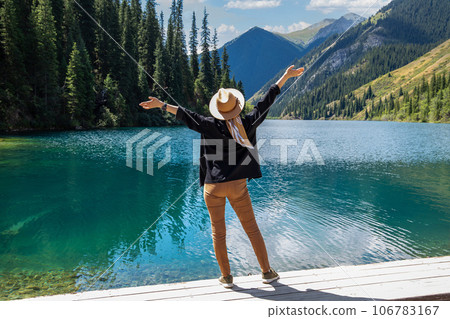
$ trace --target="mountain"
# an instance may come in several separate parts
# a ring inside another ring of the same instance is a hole
[[[305,66],[306,72],[299,80],[273,104],[268,115],[277,117],[293,114],[297,117],[304,119],[330,118],[335,114],[326,106],[333,101],[342,99],[349,93],[381,76],[406,65],[450,38],[450,27],[449,22],[450,2],[435,0],[394,0],[372,17],[352,28],[336,42],[338,35],[331,36],[321,45],[313,49],[294,64],[298,66]],[[285,70],[280,69],[279,73],[264,85],[249,101],[254,103]],[[345,116],[351,118],[357,110],[349,107]],[[288,89],[294,80],[289,80],[284,89]]]
[[[351,26],[359,22],[363,22],[364,18],[356,14],[352,13],[348,13],[332,23],[320,29],[314,36],[310,41],[309,45],[316,46],[320,44],[330,36],[336,34],[341,34],[347,30]]]
[[[229,58],[229,64],[232,71],[232,75],[235,76],[236,80],[242,80],[246,96],[250,97],[269,79],[281,69],[285,67],[303,55],[304,49],[300,47],[280,36],[257,27],[254,27],[238,37],[225,44]],[[218,50],[222,55],[223,47]]]
[[[354,23],[355,19],[361,19],[361,17],[355,14],[348,14],[337,20],[327,19],[322,21],[302,30],[287,34],[282,34],[272,33],[257,27],[252,28],[240,36],[225,44],[229,57],[229,63],[233,76],[238,80],[242,80],[246,96],[250,97],[280,70],[285,68],[293,62],[303,56],[308,52],[325,41],[326,38],[334,34],[339,34],[343,32]],[[222,55],[223,47],[219,51]]]
[[[308,45],[311,39],[323,28],[331,24],[337,20],[335,19],[325,19],[308,27],[304,29],[288,33],[274,33],[283,37],[288,40],[296,44],[304,47]]]

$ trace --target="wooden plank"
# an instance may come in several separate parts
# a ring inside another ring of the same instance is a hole
[[[351,277],[355,277],[359,271],[381,269],[386,273],[404,271],[411,271],[410,267],[418,265],[426,265],[432,263],[441,263],[450,262],[450,257],[443,260],[436,260],[433,258],[428,258],[423,260],[409,260],[392,262],[357,266],[348,266],[318,269],[287,272],[279,273],[283,278],[300,277],[305,277],[314,276],[319,277],[322,275],[339,272],[348,277],[343,271],[347,272]],[[83,299],[120,295],[145,293],[153,291],[160,292],[170,290],[209,287],[209,286],[218,287],[217,279],[213,279],[211,280],[205,280],[182,283],[174,284],[168,284],[138,287],[125,288],[110,290],[84,293]],[[241,283],[246,282],[260,282],[260,275],[253,275],[255,276],[238,277],[234,280]]]
[[[392,287],[393,283],[399,282],[403,285],[404,281],[413,282],[416,280],[423,280],[431,278],[439,278],[441,283],[445,283],[446,289],[450,291],[450,279],[448,269],[435,274],[433,277],[426,271],[419,273],[396,275],[398,274],[383,275],[372,277],[367,277],[359,278],[357,283],[349,279],[342,279],[331,281],[321,282],[292,284],[288,285],[283,283],[283,281],[268,287],[239,287],[230,291],[208,292],[194,291],[190,290],[184,292],[185,294],[174,292],[171,296],[147,295],[130,296],[130,300],[175,300],[209,300],[213,301],[222,300],[246,299],[256,297],[263,298],[267,298],[271,296],[312,290],[318,290],[328,292],[329,290],[349,288],[356,293],[358,297],[370,298],[385,298],[372,294],[366,290],[366,285],[381,284],[388,284]],[[124,295],[116,298],[127,300]]]
[[[284,285],[292,285],[300,283],[331,282],[342,279],[352,279],[353,283],[358,280],[358,278],[391,274],[399,275],[405,273],[404,269],[395,269],[397,272],[391,271],[386,273],[384,269],[377,269],[362,271],[356,268],[346,273],[341,272],[337,269],[333,272],[326,274],[303,277],[296,276],[298,277],[287,276],[283,273],[280,274]],[[141,292],[139,293],[133,293],[130,295],[157,293],[158,298],[164,295],[184,294],[188,293],[192,295],[195,291],[199,291],[203,293],[208,293],[223,292],[224,288],[220,286],[216,279],[213,286],[194,287],[179,289]],[[247,278],[237,277],[234,283],[244,289],[254,287],[267,288],[267,285],[261,283],[261,279],[258,277],[257,281],[251,281],[241,280]],[[431,272],[436,269],[444,267],[443,264],[436,265],[432,264],[427,264],[423,265],[417,265],[407,268],[409,269],[408,273],[413,271],[416,272],[420,271]],[[448,272],[450,268],[450,263],[446,263],[445,266]],[[126,294],[121,294],[118,297],[124,296],[125,298]],[[98,296],[93,298],[99,298]]]
[[[448,281],[446,286],[442,282],[442,278],[429,278],[412,281],[399,281],[394,284],[385,283],[381,283],[364,286],[365,290],[369,292],[372,297],[376,300],[397,300],[397,299],[427,296],[432,292],[438,294],[449,294]],[[343,300],[348,301],[371,300],[364,296],[359,294],[358,291],[349,286],[344,288],[336,288],[323,291],[313,290],[297,293],[280,294],[278,295],[253,298],[230,300],[231,301],[242,301],[246,302],[251,301],[271,300],[278,301],[339,301]]]
[[[350,280],[355,284],[355,280],[359,283],[359,278],[392,275],[401,275],[402,273],[421,272],[433,273],[434,271],[445,270],[450,277],[450,256],[406,260],[354,266],[347,266],[284,272],[279,273],[283,280],[280,280],[284,286],[289,286],[308,283],[311,285],[321,283],[328,282],[328,286],[321,289],[331,289],[337,287],[330,287],[330,284],[340,280]],[[153,300],[161,300],[161,297],[166,298],[183,298],[187,295],[191,298],[197,295],[201,296],[207,294],[221,294],[225,293],[223,288],[219,285],[217,279],[204,280],[171,284],[165,284],[148,286],[124,288],[100,291],[95,291],[64,295],[34,298],[30,300],[95,300],[99,299],[114,300],[120,299],[143,300],[148,297]],[[243,289],[267,289],[267,285],[261,283],[260,275],[236,277],[234,282]],[[350,274],[353,279],[349,279]],[[148,296],[158,296],[158,298]]]
[[[405,276],[410,279],[437,276],[444,276],[450,274],[450,262],[447,267],[428,265],[422,265],[416,266],[416,270],[412,272],[404,272],[384,274],[379,270],[370,276],[365,272],[351,278],[341,273],[332,273],[325,276],[301,278],[297,277],[282,278],[272,286],[261,283],[261,281],[255,282],[243,282],[235,281],[235,289],[231,290],[227,290],[222,287],[216,282],[214,286],[190,288],[165,291],[149,292],[135,294],[111,296],[103,299],[112,300],[158,300],[178,298],[182,297],[193,298],[208,295],[207,299],[212,298],[212,300],[224,300],[232,298],[232,292],[238,293],[238,291],[250,290],[255,288],[261,290],[265,294],[272,289],[279,293],[297,286],[308,287],[319,285],[314,289],[328,289],[337,287],[354,286],[362,285],[368,280],[371,282],[381,282],[385,280],[401,279]],[[228,295],[225,297],[221,296],[224,294]],[[217,298],[213,295],[218,294]],[[273,287],[282,287],[277,289]]]
[[[170,284],[168,285],[159,285],[143,287],[129,288],[125,288],[107,291],[93,292],[83,294],[75,295],[65,295],[63,299],[62,296],[57,296],[58,300],[70,300],[74,299],[74,296],[84,299],[116,295],[121,295],[141,293],[145,293],[150,291],[161,292],[161,286],[168,290],[188,289],[191,287],[186,287],[187,285],[180,286],[180,284]],[[221,289],[223,288],[217,285],[217,280],[204,280],[190,283],[197,283],[196,287],[205,287],[212,286]],[[236,282],[259,282],[260,280],[259,276],[252,276],[250,277],[241,277],[236,279]],[[291,277],[292,271],[287,273],[282,273],[283,278]],[[354,271],[350,275],[355,278],[356,274]],[[333,271],[339,270],[341,269],[336,268],[332,268]],[[356,266],[358,271],[361,266]],[[316,272],[322,271],[325,269],[321,269]],[[423,261],[422,263],[417,263],[424,265]],[[305,271],[309,273],[312,271]],[[411,267],[409,270],[413,270]],[[317,277],[317,273],[315,274]]]

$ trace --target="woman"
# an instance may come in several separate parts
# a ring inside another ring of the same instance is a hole
[[[158,107],[175,115],[177,119],[182,121],[191,129],[201,133],[200,166],[200,186],[204,186],[204,199],[210,215],[214,250],[222,274],[218,281],[225,287],[230,289],[233,285],[233,279],[230,269],[226,245],[225,208],[226,197],[235,211],[244,229],[250,240],[261,269],[263,283],[270,283],[280,277],[270,266],[264,240],[257,225],[247,187],[247,180],[262,177],[259,162],[256,141],[256,128],[262,123],[281,88],[289,78],[299,76],[304,72],[303,68],[295,69],[291,65],[283,75],[269,90],[249,114],[241,118],[240,114],[245,102],[242,93],[234,89],[220,89],[211,99],[209,107],[212,117],[205,117],[182,107],[172,106],[151,96],[149,101],[140,103],[143,108],[149,109]]]

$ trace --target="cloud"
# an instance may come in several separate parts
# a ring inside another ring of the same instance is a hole
[[[299,31],[297,30],[302,30],[312,25],[306,22],[300,21],[297,23],[295,23],[289,26],[288,27],[288,31],[290,32]]]
[[[245,0],[241,1],[239,0],[237,1],[229,1],[225,6],[225,8],[245,9],[255,9],[268,8],[272,8],[277,7],[281,5],[281,0]]]
[[[377,3],[376,0],[310,0],[310,2],[307,6],[307,10],[318,10],[326,14],[341,9],[346,9],[349,11],[357,13],[361,15],[363,14],[367,16],[375,13],[377,10],[391,2],[391,0],[379,0]],[[368,8],[372,6],[371,10]]]
[[[265,25],[263,29],[267,31],[279,33],[286,33],[286,29],[285,27],[281,25],[277,26],[273,26]]]
[[[236,33],[237,31],[237,30],[234,25],[230,25],[222,24],[217,28],[217,32],[220,34],[227,32]]]
[[[304,29],[311,25],[312,24],[306,23],[308,22],[299,21],[298,23],[294,23],[287,27],[287,28],[281,25],[277,26],[271,26],[267,25],[263,28],[266,30],[271,32],[282,33],[288,33]]]
[[[240,35],[241,32],[233,25],[231,25],[221,24],[217,29],[218,36],[219,40],[219,47],[226,43],[227,42],[235,38]]]

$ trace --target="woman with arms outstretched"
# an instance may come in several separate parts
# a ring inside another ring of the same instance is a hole
[[[267,93],[247,115],[240,116],[245,103],[242,93],[235,89],[227,89],[221,88],[212,98],[209,105],[211,117],[206,117],[191,111],[181,106],[172,106],[153,97],[149,97],[149,101],[139,103],[143,108],[149,109],[158,107],[173,114],[191,129],[201,134],[200,162],[200,186],[204,186],[203,196],[210,215],[214,250],[222,274],[218,281],[225,287],[230,289],[233,285],[233,278],[231,274],[226,245],[225,206],[227,197],[237,215],[251,243],[261,269],[263,283],[269,283],[278,279],[279,275],[271,268],[264,240],[256,222],[247,186],[247,180],[262,177],[256,142],[256,129],[266,118],[269,108],[273,103],[281,88],[289,78],[300,76],[304,72],[303,68],[295,69],[291,65],[276,83],[272,85]]]

